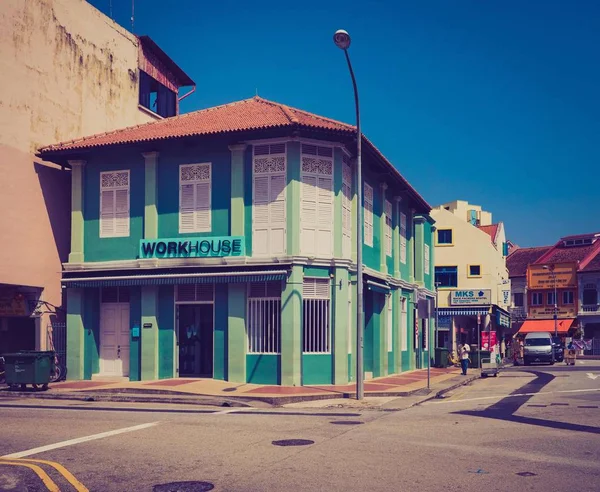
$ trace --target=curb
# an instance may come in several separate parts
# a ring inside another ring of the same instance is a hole
[[[434,394],[414,404],[413,406],[417,406],[428,401],[441,398],[447,393],[462,386],[464,386],[478,379],[481,379],[481,376],[470,376],[459,382],[446,388],[442,389],[438,391]]]

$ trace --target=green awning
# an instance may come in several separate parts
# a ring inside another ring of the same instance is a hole
[[[230,272],[208,273],[184,274],[165,274],[143,275],[115,276],[81,278],[64,278],[62,281],[66,287],[83,288],[112,287],[119,286],[162,285],[199,284],[200,283],[221,283],[219,284],[237,283],[279,281],[285,280],[287,276],[287,270],[276,270],[278,271],[246,272]]]

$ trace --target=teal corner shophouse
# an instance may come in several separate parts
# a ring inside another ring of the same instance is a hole
[[[356,200],[355,127],[257,97],[247,100],[44,148],[38,155],[72,169],[72,223],[71,250],[62,280],[67,299],[68,379],[90,379],[96,376],[128,377],[131,381],[191,376],[273,385],[344,384],[355,379],[356,330]],[[429,206],[367,138],[363,137],[365,329],[364,347],[365,377],[379,377],[425,366],[432,325],[433,283],[432,223]]]

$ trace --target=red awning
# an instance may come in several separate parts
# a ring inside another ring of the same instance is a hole
[[[551,320],[526,320],[521,327],[517,333],[545,332],[554,333],[554,320],[550,319]],[[558,320],[558,334],[566,334],[571,327],[575,320],[573,319],[565,319],[561,320]]]

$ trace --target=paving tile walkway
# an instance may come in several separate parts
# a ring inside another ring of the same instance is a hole
[[[294,387],[235,383],[212,379],[199,379],[176,378],[162,380],[138,382],[101,380],[87,381],[70,381],[50,384],[49,393],[92,392],[183,395],[192,396],[206,396],[226,398],[241,398],[248,400],[266,398],[273,401],[294,399],[296,400],[330,398],[347,398],[355,395],[356,384],[340,385],[321,385]],[[365,381],[364,388],[366,396],[408,396],[427,388],[427,369],[422,369]],[[456,377],[460,372],[458,368],[430,368],[430,384],[434,386]]]

